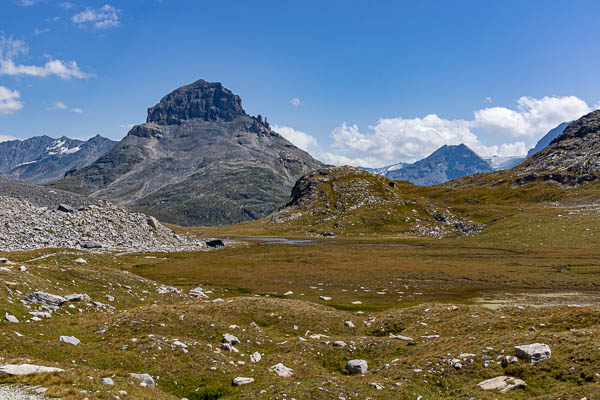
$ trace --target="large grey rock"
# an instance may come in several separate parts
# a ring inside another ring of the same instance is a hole
[[[502,393],[505,393],[511,390],[525,387],[526,383],[522,380],[513,377],[503,376],[499,376],[494,378],[483,381],[478,384],[479,387],[484,390],[491,390],[498,391]]]
[[[528,345],[515,346],[515,356],[531,364],[542,361],[551,357],[551,350],[549,346],[545,344],[536,343]]]
[[[0,366],[0,374],[17,375],[26,375],[40,373],[65,372],[64,370],[59,368],[42,366],[29,364],[5,364]]]
[[[139,381],[141,386],[149,386],[153,387],[155,386],[155,382],[152,377],[148,374],[147,373],[139,374],[135,373],[131,373],[130,376],[135,379]]]
[[[50,307],[58,307],[68,300],[64,298],[64,297],[43,292],[38,291],[31,294],[25,296],[24,301],[35,304],[39,304]]]
[[[363,374],[367,372],[368,368],[368,364],[366,360],[356,359],[355,360],[351,360],[347,362],[347,366],[346,367],[348,371],[352,374]]]

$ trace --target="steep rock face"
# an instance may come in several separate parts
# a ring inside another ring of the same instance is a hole
[[[300,176],[324,165],[293,145],[271,129],[264,118],[248,116],[241,106],[241,99],[217,83],[199,81],[176,90],[163,98],[159,104],[149,109],[147,122],[131,129],[127,136],[110,151],[91,165],[56,183],[52,186],[128,205],[157,217],[164,221],[184,225],[213,225],[228,224],[259,218],[269,214],[287,201],[292,187]]]
[[[179,124],[190,119],[201,119],[207,121],[230,121],[238,117],[245,116],[240,97],[234,94],[219,83],[199,80],[191,84],[182,87],[163,97],[157,105],[148,109],[147,123],[155,123],[159,125],[168,125]]]
[[[600,178],[600,110],[596,110],[571,123],[565,128],[563,133],[559,135],[544,149],[528,158],[515,169],[514,173],[521,176],[517,183],[526,183],[540,178],[559,182],[564,184],[575,185]]]
[[[467,175],[472,175],[477,173],[492,172],[490,165],[465,145],[461,144],[456,146],[450,146],[446,145],[437,150],[426,158],[398,169],[390,171],[385,175],[389,178],[396,180],[405,180],[417,185],[426,186],[440,184],[446,181],[458,178]]]
[[[545,148],[557,137],[564,132],[565,128],[569,125],[569,122],[564,122],[559,125],[551,130],[543,137],[536,143],[535,147],[529,150],[527,156],[530,156],[537,153]]]
[[[60,179],[69,171],[82,168],[89,165],[112,148],[116,142],[98,135],[86,141],[77,140],[64,137],[58,139],[54,139],[47,136],[34,137],[26,140],[18,140],[0,143],[0,173],[11,178],[34,183],[44,183]]]

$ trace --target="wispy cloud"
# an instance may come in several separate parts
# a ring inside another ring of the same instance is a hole
[[[484,103],[492,103],[493,101],[492,97],[489,96],[484,99]]]
[[[11,136],[5,135],[0,135],[0,142],[10,141],[12,140],[16,140],[16,138]]]
[[[78,65],[75,61],[65,61],[48,57],[48,61],[43,66],[18,64],[14,62],[14,58],[28,53],[28,46],[24,41],[15,39],[8,37],[0,36],[0,75],[15,76],[26,76],[45,77],[54,75],[64,79],[69,79],[73,78],[82,79],[91,77],[92,75],[81,71]]]
[[[71,2],[67,1],[60,3],[59,6],[60,7],[68,10],[74,8],[75,6],[75,4]]]
[[[3,115],[11,114],[23,108],[23,103],[19,100],[21,96],[19,92],[15,90],[14,91],[0,85],[0,114],[5,114]]]
[[[290,100],[290,104],[297,107],[303,105],[302,101],[299,98],[295,97],[297,98],[293,98]]]
[[[70,108],[63,102],[60,101],[47,108],[49,110],[67,110],[71,112],[78,113],[83,113],[82,109],[78,107]]]
[[[35,4],[37,0],[18,0],[18,4],[22,6],[33,6]]]
[[[17,76],[24,76],[45,77],[55,75],[63,79],[67,79],[76,78],[81,79],[88,78],[92,75],[82,72],[75,61],[69,61],[55,60],[51,59],[42,66],[30,65],[15,64],[13,60],[0,60],[0,75]]]
[[[82,27],[88,26],[90,25],[97,29],[104,29],[119,26],[120,22],[120,15],[122,11],[108,4],[98,9],[91,9],[89,8],[73,16],[72,21]]]
[[[47,28],[36,28],[33,33],[34,35],[38,35],[49,32],[50,30]]]

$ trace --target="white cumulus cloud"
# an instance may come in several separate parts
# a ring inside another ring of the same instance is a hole
[[[28,53],[28,46],[24,41],[14,39],[11,37],[0,36],[0,75],[17,76],[26,76],[45,77],[55,75],[63,79],[69,79],[73,78],[84,79],[93,75],[81,71],[78,65],[75,61],[66,61],[49,58],[47,62],[42,66],[34,65],[15,64],[14,58]]]
[[[72,21],[82,27],[87,25],[91,25],[98,29],[104,29],[118,26],[120,23],[120,18],[121,10],[114,7],[108,4],[106,4],[98,9],[91,9],[89,8],[73,16]]]
[[[272,125],[272,129],[282,135],[286,139],[299,148],[310,153],[313,152],[320,152],[320,147],[315,137],[309,134],[293,128],[285,126],[275,124]]]
[[[23,108],[23,104],[20,100],[20,93],[14,89],[14,91],[0,85],[0,114],[12,114],[17,111]]]
[[[12,59],[8,59],[4,60],[0,60],[0,75],[21,76],[47,77],[52,75],[56,75],[62,79],[69,79],[73,78],[82,79],[90,77],[92,75],[82,72],[75,61],[66,61],[51,59],[41,66],[33,65],[28,65],[16,64]]]
[[[530,97],[522,97],[518,100],[516,109],[501,107],[492,107],[474,111],[473,120],[453,119],[445,119],[435,114],[430,114],[422,118],[382,118],[375,125],[369,126],[367,131],[361,131],[357,125],[344,123],[331,131],[332,147],[335,152],[324,153],[322,157],[324,161],[339,164],[345,163],[370,167],[378,167],[399,162],[414,162],[427,156],[443,145],[457,145],[463,143],[483,157],[500,156],[521,156],[527,153],[528,145],[562,122],[574,120],[591,111],[590,107],[582,100],[574,96],[559,97],[555,96],[538,99]],[[489,137],[495,138],[495,142],[506,141],[500,144],[487,145],[481,141],[480,135],[485,133]]]
[[[556,97],[545,97],[538,99],[523,96],[518,100],[516,110],[503,107],[493,107],[480,110],[474,112],[475,117],[472,128],[478,128],[493,134],[511,137],[535,137],[548,131],[563,122],[574,120],[591,111],[586,102],[574,96]]]

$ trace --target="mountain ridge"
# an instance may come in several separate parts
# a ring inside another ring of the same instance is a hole
[[[98,135],[86,140],[72,139],[65,136],[56,139],[43,135],[21,140],[13,140],[0,143],[0,174],[16,179],[32,183],[45,183],[61,178],[69,171],[87,166],[111,149],[116,142]]]

